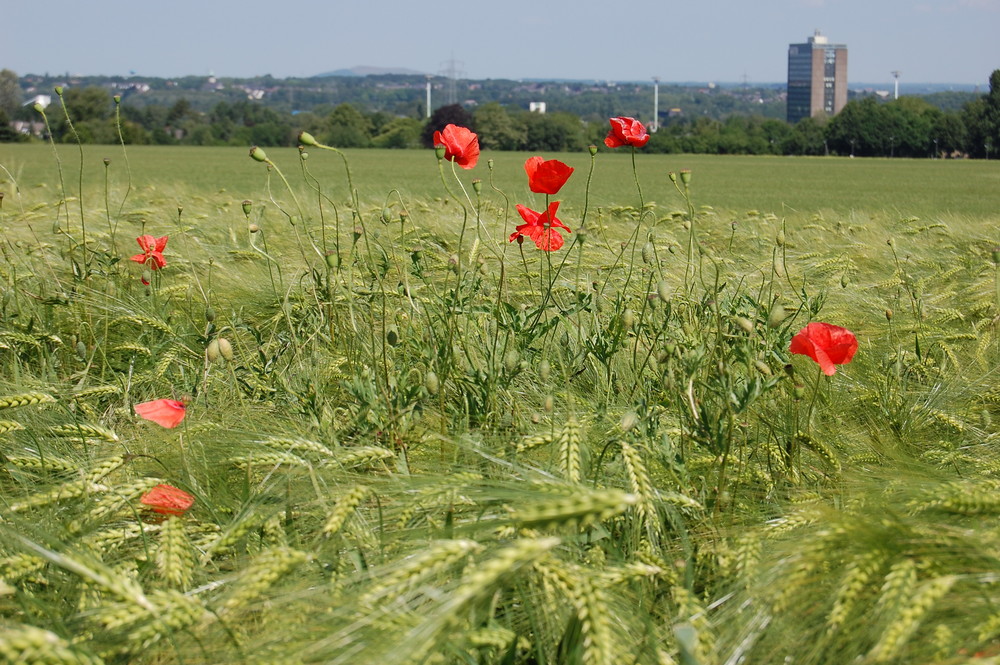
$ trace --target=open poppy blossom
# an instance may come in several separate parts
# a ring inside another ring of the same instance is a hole
[[[529,188],[532,192],[555,195],[565,183],[573,172],[573,168],[558,160],[545,160],[540,156],[535,156],[528,159],[524,166],[529,182]]]
[[[858,347],[857,338],[853,333],[845,328],[823,322],[812,322],[801,330],[792,338],[789,351],[794,354],[799,354],[808,356],[818,363],[824,374],[829,376],[835,374],[837,365],[850,363]]]
[[[480,149],[477,135],[467,128],[452,124],[448,124],[443,130],[434,132],[433,141],[435,147],[443,146],[445,150],[444,158],[457,164],[464,169],[472,169],[477,163],[480,153]]]
[[[171,399],[161,399],[134,405],[135,413],[145,419],[167,428],[173,428],[180,424],[186,414],[186,407],[185,402]]]
[[[164,515],[181,516],[193,505],[195,500],[194,496],[174,486],[163,484],[158,484],[140,498],[140,502],[155,512]]]
[[[560,201],[553,201],[545,212],[536,212],[519,204],[515,207],[526,224],[519,225],[509,238],[510,243],[522,236],[527,237],[534,241],[537,247],[544,251],[556,251],[564,245],[564,239],[557,229],[558,228],[571,232],[555,215]]]
[[[156,270],[165,267],[167,263],[162,253],[166,246],[168,240],[167,236],[156,238],[150,235],[143,235],[136,238],[140,247],[144,253],[132,256],[129,260],[142,264],[146,264],[148,262],[151,269]]]
[[[604,142],[607,147],[615,148],[627,145],[635,147],[642,147],[649,141],[650,137],[642,123],[632,117],[615,117],[609,119],[611,128]]]

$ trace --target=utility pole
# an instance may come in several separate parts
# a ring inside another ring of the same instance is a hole
[[[897,100],[899,96],[899,77],[901,73],[898,69],[891,72],[894,78],[894,100]]]

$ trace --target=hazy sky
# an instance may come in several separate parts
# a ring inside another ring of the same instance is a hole
[[[1000,0],[674,0],[670,2],[646,0],[479,0],[455,2],[436,0],[176,0],[172,2],[49,0],[44,2],[4,1],[0,65],[21,74],[57,73],[170,77],[213,73],[219,76],[305,76],[357,65],[404,67],[427,73],[439,74],[453,57],[465,78],[557,78],[637,80],[658,76],[664,81],[727,81],[782,82],[786,77],[788,43],[802,42],[818,28],[834,43],[845,43],[849,50],[849,82],[890,83],[892,70],[901,70],[901,82],[986,84],[991,71],[1000,67]]]

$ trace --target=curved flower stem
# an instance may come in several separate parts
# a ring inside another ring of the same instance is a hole
[[[78,178],[78,197],[77,199],[81,224],[83,260],[84,265],[83,270],[82,279],[86,280],[89,275],[89,264],[86,227],[84,211],[83,192],[84,154],[81,140],[77,131],[74,126],[63,96],[61,88],[57,88],[56,91],[59,98],[62,110],[68,126],[77,145],[80,159],[80,168]],[[68,218],[68,204],[67,206],[67,220]]]

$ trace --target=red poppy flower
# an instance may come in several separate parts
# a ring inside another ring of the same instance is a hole
[[[186,412],[186,407],[183,401],[167,399],[161,399],[134,405],[135,413],[145,419],[167,428],[174,428],[184,419]]]
[[[140,502],[159,514],[179,516],[184,514],[193,504],[195,500],[194,496],[178,488],[163,483],[154,487],[140,498]]]
[[[132,256],[129,260],[142,264],[146,264],[150,259],[154,260],[149,264],[152,270],[156,270],[166,266],[166,261],[162,253],[166,246],[168,239],[167,235],[156,239],[150,235],[142,235],[137,238],[137,242],[144,253]]]
[[[564,243],[562,235],[558,232],[557,227],[572,232],[555,216],[559,204],[558,200],[550,204],[545,212],[539,213],[519,204],[516,207],[521,217],[525,220],[525,224],[517,226],[515,232],[511,234],[509,241],[512,242],[520,236],[525,236],[533,240],[538,248],[544,251],[555,251],[561,248]]]
[[[607,147],[615,148],[627,145],[635,147],[642,147],[649,141],[650,137],[642,123],[632,117],[616,117],[609,120],[611,128],[604,142]]]
[[[476,134],[467,128],[452,124],[448,124],[443,130],[434,132],[433,141],[435,147],[444,146],[445,150],[445,159],[456,162],[459,166],[465,169],[472,169],[477,163],[480,153],[478,138]]]
[[[836,373],[836,365],[850,363],[858,347],[858,343],[855,335],[845,328],[823,322],[812,322],[801,330],[792,338],[789,351],[794,354],[807,355],[819,364],[823,372],[828,376]]]
[[[524,167],[528,177],[530,191],[537,193],[555,195],[565,183],[573,172],[573,168],[558,160],[545,160],[540,156],[533,156],[526,161]]]

